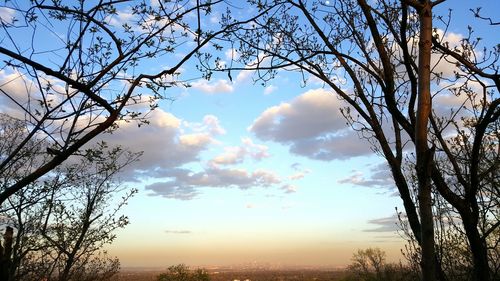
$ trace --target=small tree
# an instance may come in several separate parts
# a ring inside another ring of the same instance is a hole
[[[90,149],[86,149],[81,155],[73,156],[69,162],[31,184],[29,189],[22,189],[8,199],[8,203],[2,213],[3,224],[14,226],[15,232],[11,253],[3,256],[11,261],[9,265],[2,266],[8,277],[4,280],[38,280],[42,276],[62,281],[71,280],[98,280],[116,273],[119,268],[119,260],[108,258],[101,248],[106,244],[111,243],[115,237],[114,231],[129,224],[127,217],[118,213],[136,191],[122,188],[116,176],[125,166],[137,160],[141,153],[131,153],[119,147],[110,148],[103,141]],[[12,148],[28,131],[21,121],[1,114],[2,137],[14,144],[3,149]],[[46,143],[41,141],[30,147],[26,146],[23,155],[26,166],[19,170],[10,172],[7,181],[22,177],[31,163],[37,163],[40,151],[45,147]],[[115,198],[119,193],[123,196],[120,201]]]
[[[411,272],[410,268],[402,265],[390,264],[386,263],[385,258],[385,252],[378,248],[369,248],[364,250],[358,249],[352,256],[352,262],[348,267],[348,276],[341,280],[348,281],[352,280],[361,281],[405,281],[403,280],[409,281],[418,280],[418,274]]]
[[[385,263],[385,252],[378,248],[369,248],[365,250],[358,249],[356,253],[354,253],[352,259],[353,263],[348,267],[352,270],[359,273],[360,275],[364,275],[368,276],[373,274],[376,276],[377,280],[381,280],[382,276],[382,268]]]
[[[157,276],[157,281],[210,281],[210,277],[208,273],[205,269],[201,269],[199,268],[195,270],[190,270],[190,268],[184,264],[174,265],[169,267],[167,273],[163,273]]]

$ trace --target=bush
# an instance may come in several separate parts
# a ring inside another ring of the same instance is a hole
[[[385,261],[385,252],[378,248],[369,248],[365,250],[359,250],[353,254],[352,261],[354,262],[348,266],[348,271],[347,276],[340,281],[415,281],[419,280],[418,273],[413,272],[410,268],[401,264],[387,264]]]
[[[174,265],[169,267],[167,273],[163,273],[157,276],[157,281],[210,281],[210,277],[208,273],[205,269],[190,270],[189,267],[184,264],[180,264],[178,265]]]

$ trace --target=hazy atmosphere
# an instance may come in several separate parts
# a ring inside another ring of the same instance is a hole
[[[386,262],[407,264],[408,228],[404,204],[387,159],[392,150],[408,180],[409,199],[416,201],[418,174],[407,167],[419,165],[414,138],[403,132],[406,127],[380,98],[388,85],[382,72],[383,58],[377,56],[355,75],[346,71],[338,60],[321,57],[309,65],[286,63],[298,53],[287,51],[292,41],[284,30],[249,43],[246,36],[258,28],[259,18],[241,24],[241,30],[226,28],[233,38],[222,32],[209,41],[210,34],[227,25],[263,13],[271,2],[288,8],[268,8],[278,20],[266,22],[307,34],[309,21],[300,10],[303,4],[319,23],[317,29],[343,38],[342,21],[326,15],[352,11],[340,1],[289,1],[297,5],[280,4],[276,1],[217,1],[210,10],[190,8],[203,1],[148,1],[143,4],[154,9],[176,11],[161,20],[125,1],[113,5],[113,9],[89,10],[87,16],[94,13],[96,30],[82,33],[82,43],[66,44],[66,40],[78,37],[77,26],[85,26],[77,19],[64,18],[64,7],[46,8],[44,3],[0,2],[0,17],[3,29],[0,38],[0,113],[28,122],[26,131],[39,129],[36,124],[54,120],[41,128],[39,152],[55,159],[85,138],[85,134],[115,115],[109,108],[120,108],[122,113],[113,123],[112,130],[104,129],[67,155],[61,167],[80,164],[82,153],[104,141],[110,147],[119,146],[131,152],[140,154],[113,175],[117,187],[97,209],[100,217],[113,214],[122,221],[102,245],[109,256],[118,258],[122,268],[164,268],[182,263],[195,267],[231,266],[240,267],[344,269],[353,262],[352,256],[358,249],[379,248],[386,252]],[[469,124],[464,119],[480,115],[478,105],[495,104],[487,132],[494,136],[488,151],[493,151],[491,169],[484,169],[493,179],[484,179],[495,191],[484,192],[489,201],[498,201],[498,120],[498,72],[499,26],[494,17],[500,6],[497,0],[447,0],[433,7],[433,34],[452,50],[465,50],[465,38],[481,38],[469,46],[477,61],[494,61],[480,69],[497,76],[481,76],[479,70],[465,71],[468,65],[434,46],[430,59],[433,76],[430,88],[433,115],[446,117],[433,119],[427,148],[446,167],[459,168],[444,157],[452,153],[440,147]],[[374,137],[375,127],[353,108],[353,104],[365,102],[356,97],[351,104],[336,93],[341,92],[350,98],[361,90],[374,93],[370,100],[380,124],[380,132],[388,134],[386,151]],[[378,53],[368,28],[364,26],[359,38],[345,35],[338,46],[341,51],[352,53],[351,61]],[[111,75],[99,77],[100,68],[106,69],[114,57],[126,56],[141,39],[146,47],[139,59],[116,65]],[[498,236],[498,205],[491,203],[484,213],[484,227],[497,224],[488,231],[479,227],[485,242],[489,234]],[[417,85],[405,71],[405,64],[394,62],[396,91],[409,92],[408,80]],[[87,94],[86,82],[110,105],[89,110],[103,101],[88,94],[92,103],[81,97],[70,103],[70,91]],[[165,39],[143,39],[162,25],[171,25]],[[2,191],[16,186],[20,181],[2,170]],[[418,24],[409,24],[410,36],[405,44],[418,46]],[[405,96],[397,99],[401,111],[413,126],[414,119],[406,117],[411,98]],[[21,224],[9,223],[15,216],[2,214],[2,233],[12,224],[16,236]],[[461,196],[460,187],[443,167],[447,174],[440,178]],[[85,195],[61,192],[60,202],[84,199]],[[453,87],[470,78],[467,95],[453,92]],[[63,104],[53,119],[42,118],[39,111],[56,114],[50,102]],[[47,186],[55,170],[35,178]],[[381,1],[366,1],[375,9],[390,9]],[[68,97],[40,98],[38,93],[46,91],[48,96],[66,92]],[[69,6],[90,9],[91,5],[62,0]],[[351,46],[361,41],[368,45],[366,54]],[[418,14],[407,6],[409,22],[417,22]],[[432,211],[441,210],[434,187]],[[484,91],[484,101],[473,100],[471,93]],[[77,120],[65,115],[69,110],[85,116]],[[436,233],[449,230],[436,219]],[[60,221],[47,219],[39,225],[59,225]],[[394,57],[404,57],[396,46],[391,46]],[[386,31],[388,23],[381,20],[375,25]],[[135,89],[129,100],[120,105],[130,89]],[[79,44],[92,46],[77,55]],[[297,15],[296,26],[284,24]],[[29,5],[39,5],[31,10],[38,16],[30,18]],[[136,80],[141,74],[152,75],[163,75]],[[363,82],[363,88],[356,88],[356,76]],[[44,19],[37,9],[50,11]],[[35,62],[45,65],[57,74],[39,67]],[[319,42],[324,51],[334,47]],[[382,34],[383,40],[393,40],[392,35]],[[0,148],[3,162],[9,154]],[[363,71],[381,79],[366,78]],[[394,1],[398,3],[415,3],[427,1]],[[417,68],[416,54],[410,67]],[[173,47],[157,47],[167,41]],[[314,47],[317,42],[300,39]],[[488,263],[498,269],[497,259]],[[270,73],[266,67],[280,65]],[[40,167],[32,164],[28,174]],[[174,23],[180,13],[183,23]],[[105,62],[91,59],[101,56]],[[441,121],[449,117],[457,122]],[[1,205],[4,213],[12,211]],[[444,238],[435,233],[436,241]],[[33,78],[37,71],[44,74]]]

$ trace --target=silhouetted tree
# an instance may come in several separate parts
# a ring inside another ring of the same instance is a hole
[[[358,249],[352,256],[352,262],[347,269],[347,276],[340,280],[345,281],[393,281],[409,281],[418,280],[418,274],[412,271],[410,267],[394,264],[386,263],[385,258],[385,252],[378,248],[369,248],[364,250]]]
[[[359,272],[362,275],[368,275],[373,274],[376,276],[377,280],[381,280],[382,276],[382,268],[385,263],[385,252],[378,248],[369,248],[365,250],[358,249],[357,253],[354,253],[352,259],[353,262],[349,269]]]
[[[234,63],[216,64],[202,60],[209,74],[213,71],[229,72],[239,70],[256,71],[256,79],[265,82],[274,78],[279,69],[294,70],[303,74],[305,84],[310,76],[319,79],[346,103],[342,112],[350,125],[372,144],[373,149],[386,159],[403,203],[410,228],[420,248],[423,280],[446,280],[435,253],[432,188],[436,189],[445,200],[458,211],[472,255],[475,280],[490,280],[491,269],[488,260],[488,237],[499,228],[497,222],[484,229],[479,225],[480,210],[484,207],[479,194],[492,176],[498,177],[499,156],[500,78],[498,72],[499,46],[486,46],[478,52],[481,39],[473,37],[472,29],[458,41],[451,41],[447,33],[451,15],[433,15],[434,8],[445,0],[380,0],[376,1],[354,0],[326,1],[278,0],[274,1],[247,1],[259,11],[270,10],[268,14],[244,26],[234,27],[227,35],[227,39],[239,43]],[[414,152],[416,179],[408,179],[404,171],[408,156]],[[223,19],[223,24],[230,25],[237,21],[229,12]],[[418,185],[416,198],[412,197],[410,180]],[[437,101],[441,98],[449,98],[455,102],[452,106]]]
[[[37,0],[19,1],[4,1],[0,23],[0,69],[2,73],[0,84],[1,111],[28,122],[28,133],[9,154],[0,154],[0,178],[2,185],[0,192],[0,206],[8,197],[54,169],[99,134],[116,129],[120,121],[136,121],[140,125],[146,122],[147,111],[137,109],[134,105],[140,103],[148,104],[150,109],[154,109],[159,99],[166,98],[168,89],[183,83],[179,79],[179,70],[182,65],[209,43],[212,38],[220,34],[223,30],[207,30],[200,25],[200,18],[209,13],[213,7],[223,1],[139,1],[123,0],[83,1],[61,0],[41,1]],[[5,180],[5,174],[16,167],[21,167],[22,150],[32,142],[37,142],[41,140],[47,143],[45,158],[22,177],[9,181]],[[162,58],[168,66],[157,72],[147,70],[146,65],[157,62]]]
[[[207,271],[203,269],[190,270],[190,268],[183,264],[174,265],[169,267],[167,273],[163,273],[157,276],[157,281],[210,281],[210,277]]]
[[[473,258],[464,227],[460,219],[460,215],[457,210],[448,202],[443,197],[437,190],[434,190],[432,195],[434,203],[433,208],[436,236],[436,255],[448,280],[464,281],[473,279],[474,271],[474,265]],[[499,228],[494,226],[499,223],[499,208],[500,204],[499,199],[499,175],[496,171],[485,176],[489,179],[484,180],[482,185],[478,192],[479,208],[479,219],[478,227],[481,233],[485,233],[488,259],[491,271],[491,279],[495,280],[499,278],[500,260],[500,251],[497,246],[500,242],[500,235]],[[415,236],[408,231],[404,217],[400,214],[400,220],[401,232],[404,238],[409,242],[404,252],[406,258],[412,264],[418,261],[420,250],[416,245]],[[448,161],[444,158],[439,168],[445,173],[453,173],[453,169]],[[406,168],[409,179],[416,178],[414,166]],[[412,192],[416,195],[417,183],[410,181]],[[467,157],[463,157],[460,161],[468,161]],[[494,155],[485,155],[486,159]],[[448,179],[452,181],[453,177]]]
[[[115,239],[115,230],[128,225],[128,218],[118,213],[136,190],[128,190],[120,186],[117,175],[124,167],[137,159],[141,153],[131,153],[119,147],[108,147],[103,141],[94,147],[86,149],[81,154],[72,156],[68,162],[36,181],[30,184],[28,189],[22,189],[9,197],[1,210],[1,223],[10,229],[10,243],[4,243],[9,250],[3,251],[1,269],[4,276],[1,280],[38,280],[43,276],[60,280],[100,280],[117,272],[119,265],[119,260],[108,258],[101,248]],[[3,141],[11,145],[0,146],[0,153],[5,155],[15,148],[17,143],[24,140],[29,131],[25,122],[0,113],[0,135]],[[22,169],[11,170],[3,176],[8,180],[24,177],[26,172],[35,167],[46,156],[42,153],[47,143],[41,141],[37,143],[29,142],[18,157],[22,157],[24,165]],[[120,200],[116,199],[117,194],[123,196]]]

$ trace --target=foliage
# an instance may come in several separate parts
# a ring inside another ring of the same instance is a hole
[[[86,150],[80,155],[74,156],[67,162],[42,178],[30,184],[28,189],[20,190],[8,199],[2,212],[2,224],[14,226],[15,231],[9,280],[40,280],[40,276],[60,280],[104,280],[119,271],[119,261],[115,258],[111,258],[102,250],[103,246],[113,242],[116,230],[125,227],[129,222],[127,217],[119,213],[136,191],[122,187],[116,176],[124,167],[137,160],[141,153],[132,153],[120,147],[108,147],[106,143],[102,142]],[[27,131],[22,121],[1,114],[1,126],[9,130],[3,130],[3,134],[13,144],[10,148],[14,147]],[[46,142],[41,141],[30,147],[25,146],[23,156],[25,160],[25,166],[17,171],[21,173],[29,168],[30,163],[38,161],[39,151],[46,147]],[[2,181],[8,181],[24,175],[13,171]],[[120,200],[115,199],[117,195],[123,196]]]
[[[167,273],[163,273],[157,276],[157,281],[210,281],[210,277],[208,273],[205,269],[201,269],[199,268],[195,270],[190,270],[190,268],[184,264],[174,265],[169,267]]]
[[[472,280],[474,273],[474,265],[471,250],[467,242],[467,237],[458,213],[438,192],[434,192],[433,197],[435,201],[434,208],[434,214],[436,237],[436,252],[437,258],[446,277],[450,280],[463,281]],[[407,242],[403,254],[414,272],[419,272],[420,252],[420,248],[414,236],[408,229],[407,221],[400,213],[400,234]],[[482,204],[480,211],[482,215],[480,217],[480,226],[486,226],[489,230],[498,220],[498,203],[490,202],[497,199],[489,192],[488,195],[480,198],[487,204]],[[488,247],[488,259],[490,263],[492,281],[498,279],[499,273],[499,248],[494,246]],[[498,229],[488,235],[487,245],[497,245],[500,240]],[[484,186],[483,193],[487,190],[491,190],[492,186]],[[488,183],[494,185],[494,180]]]
[[[375,275],[377,279],[382,279],[382,268],[385,263],[385,253],[378,248],[369,248],[365,250],[358,249],[357,253],[354,253],[352,259],[353,263],[349,267],[349,269],[357,273],[361,276]]]
[[[378,248],[370,248],[363,250],[359,249],[353,254],[352,263],[347,267],[348,275],[341,280],[344,281],[397,281],[408,281],[419,280],[419,276],[408,267],[401,264],[389,264],[385,262],[385,252]]]

